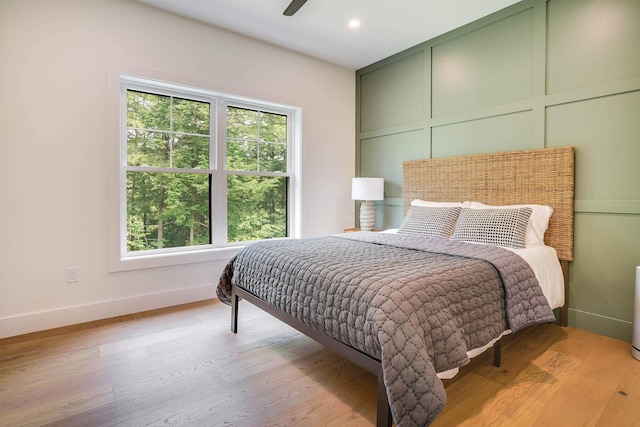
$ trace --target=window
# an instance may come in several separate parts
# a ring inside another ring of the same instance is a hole
[[[227,240],[232,242],[283,237],[287,237],[287,188],[288,184],[287,169],[287,115],[229,106],[226,112],[227,119],[226,136],[227,200]]]
[[[296,173],[294,126],[299,117],[299,109],[256,100],[252,100],[191,88],[125,76],[121,76],[120,249],[122,258],[130,258],[182,253],[198,250],[213,250],[238,245],[248,241],[295,236],[295,187]]]

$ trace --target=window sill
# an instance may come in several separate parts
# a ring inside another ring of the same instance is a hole
[[[109,264],[109,273],[164,267],[185,264],[218,261],[228,261],[244,247],[244,245],[239,245],[220,248],[215,248],[197,249],[174,252],[154,253],[135,255],[131,255],[112,260]]]

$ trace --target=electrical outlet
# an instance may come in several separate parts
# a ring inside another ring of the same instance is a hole
[[[68,283],[72,283],[79,282],[79,268],[77,267],[67,267],[66,272],[66,282]]]

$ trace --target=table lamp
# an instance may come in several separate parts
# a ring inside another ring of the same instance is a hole
[[[375,213],[373,201],[376,200],[384,200],[384,178],[379,178],[357,177],[352,179],[352,199],[364,201],[361,203],[359,216],[360,220],[360,229],[366,231],[371,231],[374,229],[375,221]]]

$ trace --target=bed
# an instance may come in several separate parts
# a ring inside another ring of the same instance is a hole
[[[574,152],[572,147],[564,147],[403,162],[403,192],[406,217],[397,233],[348,233],[316,238],[267,241],[249,245],[228,263],[217,287],[218,298],[232,306],[231,330],[236,333],[239,300],[247,300],[376,375],[378,379],[377,426],[390,426],[393,419],[399,426],[426,425],[432,422],[444,406],[447,397],[441,379],[453,374],[473,356],[493,346],[495,364],[499,364],[499,338],[529,325],[556,320],[551,309],[560,308],[560,324],[567,324],[568,263],[573,259]],[[553,298],[542,284],[545,267],[533,267],[538,256],[522,255],[528,251],[537,252],[529,241],[535,206],[550,207],[553,213],[539,238],[560,277],[560,289]],[[496,241],[492,229],[478,236],[477,230],[495,222],[498,217],[515,232],[507,234],[500,231]]]

